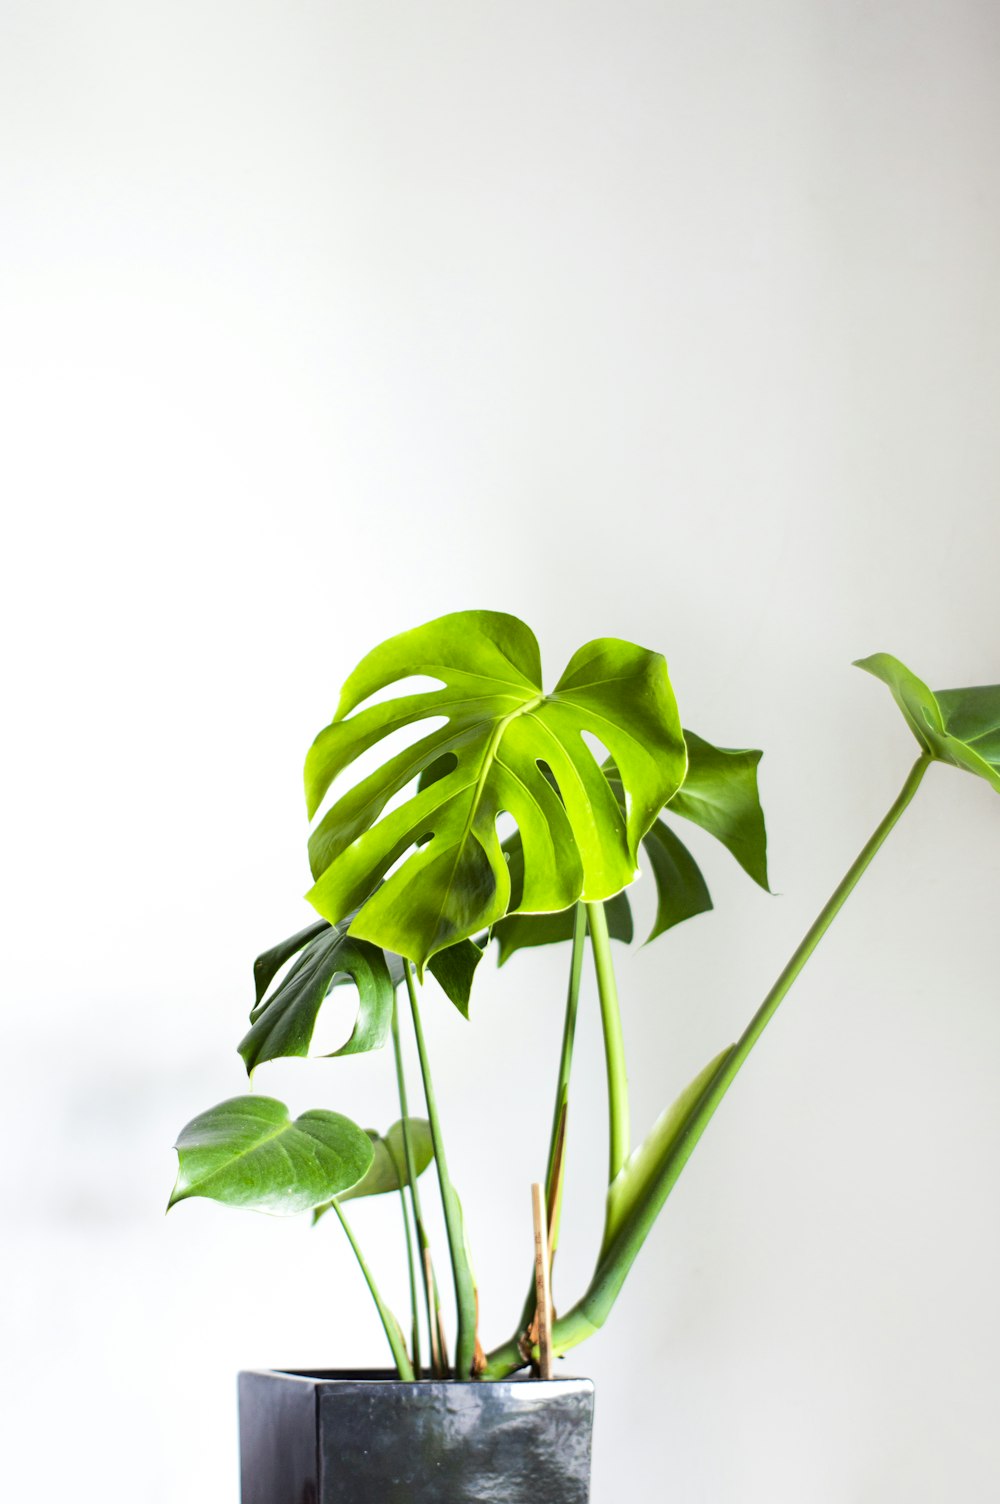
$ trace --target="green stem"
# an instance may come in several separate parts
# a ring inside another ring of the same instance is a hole
[[[572,1065],[586,934],[586,909],[578,903],[575,910],[571,960],[561,1052],[550,1139],[545,1183],[546,1203],[550,1216],[550,1258],[554,1256],[558,1242],[562,1202],[560,1157],[564,1158],[569,1083]],[[523,1334],[533,1318],[537,1299],[535,1279],[533,1273],[517,1334]],[[560,1184],[553,1201],[554,1181],[558,1172]]]
[[[603,1030],[607,1071],[609,1118],[609,1184],[614,1180],[628,1159],[630,1145],[628,1088],[621,1018],[606,916],[602,902],[586,903],[587,916],[595,964]]]
[[[404,1236],[406,1251],[410,1302],[411,1324],[411,1345],[414,1373],[417,1378],[421,1378],[421,1358],[418,1304],[413,1239],[410,1211],[406,1198],[405,1187],[401,1186],[399,1190],[400,1203],[404,1227]]]
[[[477,1319],[475,1286],[466,1249],[461,1206],[449,1176],[444,1146],[411,965],[404,959],[404,967],[440,1189],[453,1274],[457,1313],[455,1377],[463,1381],[471,1376],[475,1355]]]
[[[817,917],[731,1051],[727,1053],[690,1112],[688,1118],[658,1170],[647,1194],[633,1209],[600,1259],[585,1297],[553,1325],[553,1350],[562,1354],[602,1327],[642,1244],[713,1115],[766,1026],[876,854],[913,798],[932,759],[922,755],[911,769],[902,790]],[[515,1340],[491,1353],[483,1378],[498,1379],[524,1364]]]
[[[351,1245],[376,1306],[401,1380],[413,1381],[414,1374],[398,1322],[383,1300],[362,1252],[339,1202],[335,1199],[332,1204]]]
[[[421,1254],[420,1262],[421,1278],[424,1291],[429,1334],[432,1329],[431,1293],[424,1247],[426,1235],[423,1230],[419,1207],[415,1164],[409,1127],[409,1118],[398,1014],[398,1001],[394,996],[391,1029],[397,1086],[400,1109],[406,1171],[408,1185],[399,1187],[404,1220],[411,1308],[413,1363],[419,1377],[420,1367],[419,1325],[414,1254],[409,1211],[411,1210]],[[407,1193],[410,1197],[411,1208],[407,1206]]]

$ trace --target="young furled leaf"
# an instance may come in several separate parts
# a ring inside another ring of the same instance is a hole
[[[175,1145],[179,1161],[178,1176],[168,1206],[191,1197],[204,1197],[231,1205],[279,1215],[289,1215],[308,1210],[351,1188],[366,1175],[375,1155],[368,1135],[348,1118],[326,1110],[308,1111],[292,1121],[284,1104],[270,1097],[250,1095],[230,1099],[197,1116],[183,1128]]]
[[[336,923],[358,907],[350,933],[415,961],[421,970],[435,953],[490,927],[510,911],[510,880],[495,822],[502,812],[512,815],[524,849],[524,882],[518,912],[539,913],[565,909],[578,900],[607,900],[634,880],[639,840],[683,780],[687,755],[663,656],[617,639],[598,639],[576,652],[552,693],[543,692],[538,643],[522,621],[497,612],[458,612],[391,639],[366,656],[347,680],[334,721],[316,739],[305,763],[309,813],[314,815],[331,784],[365,752],[391,733],[433,717],[445,720],[339,798],[314,831],[309,848],[316,883],[307,897],[322,915]],[[582,734],[591,732],[612,755],[628,795],[625,815]],[[363,702],[395,682],[416,675],[438,678],[442,687],[363,707]],[[454,760],[450,770],[383,815],[389,801],[447,754]]]

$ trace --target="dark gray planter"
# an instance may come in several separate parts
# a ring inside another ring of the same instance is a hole
[[[588,1504],[594,1385],[588,1380],[567,1378],[548,1381],[518,1379],[497,1383],[401,1382],[388,1372],[306,1372],[250,1371],[239,1375],[242,1504],[501,1504]]]

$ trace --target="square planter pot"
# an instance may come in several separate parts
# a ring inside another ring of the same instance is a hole
[[[567,1378],[547,1381],[518,1379],[496,1383],[438,1381],[402,1382],[389,1372],[308,1372],[251,1371],[239,1374],[242,1504],[501,1504],[588,1504],[594,1385],[588,1380]]]

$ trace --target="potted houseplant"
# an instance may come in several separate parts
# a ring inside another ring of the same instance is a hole
[[[553,692],[543,691],[538,645],[525,624],[503,613],[454,612],[391,639],[369,653],[346,680],[334,720],[315,738],[305,765],[310,818],[337,787],[308,842],[317,922],[261,955],[255,964],[256,999],[240,1052],[249,1072],[272,1059],[308,1054],[319,1009],[340,983],[354,988],[357,1019],[341,1054],[384,1050],[396,1075],[400,1120],[378,1134],[325,1107],[291,1118],[283,1103],[256,1092],[224,1102],[195,1117],[178,1137],[179,1170],[170,1205],[196,1195],[264,1212],[336,1218],[351,1242],[382,1323],[393,1368],[360,1374],[263,1372],[240,1375],[244,1504],[434,1499],[582,1504],[588,1493],[592,1389],[587,1381],[538,1376],[603,1325],[642,1244],[718,1105],[770,1019],[935,760],[975,774],[1000,792],[1000,686],[933,693],[896,659],[881,653],[858,664],[888,685],[919,746],[898,795],[735,1043],[720,1051],[633,1149],[612,939],[632,939],[629,892],[643,852],[656,886],[657,912],[650,940],[712,906],[705,880],[678,833],[678,821],[692,821],[719,839],[753,880],[767,889],[766,834],[757,788],[759,752],[716,747],[682,727],[663,656],[616,639],[598,639],[575,653]],[[541,1206],[536,1271],[509,1340],[487,1354],[478,1341],[478,1298],[462,1206],[451,1177],[422,1023],[422,984],[429,975],[467,1018],[477,965],[494,942],[502,963],[519,948],[563,942],[569,947],[569,979]],[[595,966],[607,1067],[609,1162],[604,1232],[590,1285],[553,1322],[546,1292],[559,1230],[579,987],[588,949]],[[351,1223],[350,1202],[376,1193],[399,1196],[410,1293],[407,1331],[387,1306]],[[422,1209],[432,1165],[444,1213],[450,1281],[439,1280]],[[412,1114],[399,1038],[412,1028],[420,1067],[423,1114]],[[406,727],[412,741],[352,784],[349,775],[361,756]],[[378,698],[414,674],[438,680],[440,687]]]

